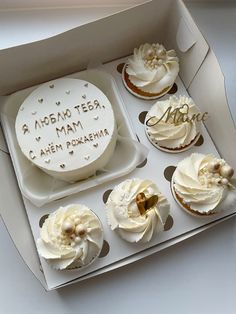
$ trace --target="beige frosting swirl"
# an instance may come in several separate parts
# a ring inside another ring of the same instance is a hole
[[[174,83],[179,71],[179,64],[178,59],[174,50],[166,51],[163,45],[158,44],[150,44],[146,43],[138,48],[135,48],[134,51],[133,56],[129,58],[128,63],[126,70],[129,76],[131,83],[143,91],[149,93],[159,93],[163,91],[166,87],[171,87]]]
[[[96,215],[84,205],[75,204],[77,205],[70,205],[66,207],[61,207],[46,219],[40,231],[40,237],[37,241],[37,248],[40,255],[47,260],[48,263],[55,269],[61,270],[66,269],[82,267],[91,263],[100,253],[103,243],[103,234],[101,224]]]
[[[232,206],[236,204],[236,188],[230,183],[230,179],[233,173],[233,169],[222,159],[218,159],[211,155],[206,155],[195,153],[190,156],[179,163],[175,171],[172,179],[174,189],[177,194],[183,201],[186,204],[193,210],[203,214],[207,214],[229,209]]]
[[[146,126],[146,131],[147,135],[151,142],[155,144],[164,148],[176,149],[180,149],[185,147],[189,145],[196,137],[199,133],[201,124],[195,120],[189,122],[185,122],[181,121],[179,123],[175,123],[174,118],[174,114],[170,114],[170,118],[168,118],[168,108],[172,107],[171,108],[171,113],[176,109],[188,111],[186,116],[190,118],[195,115],[199,113],[199,111],[196,106],[192,99],[186,96],[172,96],[167,100],[159,101],[151,108],[146,117],[146,123],[152,126]]]
[[[160,192],[157,187],[152,181],[137,179],[129,179],[116,186],[115,188],[111,193],[106,204],[107,208],[107,213],[108,223],[111,227],[112,230],[116,230],[123,239],[129,242],[147,242],[151,240],[154,234],[163,231],[165,223],[170,211],[170,206],[167,200]],[[144,193],[147,199],[154,195],[158,195],[158,200],[155,206],[151,207],[142,216],[136,203],[136,198],[139,193]]]

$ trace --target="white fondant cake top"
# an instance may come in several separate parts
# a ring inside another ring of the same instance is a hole
[[[92,84],[82,80],[67,78],[62,78],[43,84],[34,90],[25,100],[22,104],[18,112],[15,125],[17,139],[21,149],[25,156],[36,165],[48,171],[64,172],[78,169],[89,165],[102,156],[111,140],[116,128],[114,115],[112,107],[107,97],[102,91]]]

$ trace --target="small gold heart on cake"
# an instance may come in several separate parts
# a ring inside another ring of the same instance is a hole
[[[87,83],[83,86],[88,87],[88,83]]]
[[[85,94],[81,96],[83,97],[81,98],[86,99],[86,95]]]
[[[138,194],[137,193],[136,199],[136,203],[139,211],[141,215],[147,214],[146,213],[150,208],[155,207],[158,201],[158,196],[156,195],[154,195],[149,198],[147,198],[145,194],[143,192]]]
[[[96,148],[98,147],[98,143],[92,145]]]
[[[57,106],[60,105],[60,101],[57,101],[56,104]]]
[[[41,138],[40,136],[36,138],[36,142],[37,140],[39,142]]]
[[[45,159],[45,163],[49,164],[51,160],[50,158],[46,160]]]
[[[63,170],[65,168],[65,164],[61,164],[60,166]]]
[[[48,86],[52,89],[53,87],[54,89],[54,84],[52,84]]]
[[[74,153],[73,149],[72,151],[69,151],[70,156],[71,155],[75,154]]]
[[[33,111],[35,112],[32,112],[32,116],[33,115],[37,114],[37,111]]]
[[[29,152],[29,156],[33,161],[36,157],[31,149]]]
[[[157,204],[158,200],[158,196],[156,195],[151,196],[150,198],[146,199],[145,207],[146,209],[147,210],[153,207]]]
[[[98,120],[98,118],[100,117],[96,116],[95,115],[94,120]]]
[[[89,160],[90,156],[88,155],[84,157],[85,160]]]
[[[37,100],[39,101],[37,102],[42,103],[43,102],[43,98]]]
[[[136,195],[136,202],[138,209],[140,213],[140,215],[144,215],[146,212],[145,204],[146,200],[146,197],[144,193],[143,192]]]
[[[67,90],[66,93],[68,96],[70,94],[70,90]]]

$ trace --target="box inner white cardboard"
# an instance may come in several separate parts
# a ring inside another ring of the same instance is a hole
[[[73,72],[81,70],[92,60],[98,60],[102,62],[106,62],[132,53],[133,48],[145,42],[161,42],[168,48],[174,48],[179,56],[181,69],[180,76],[186,88],[189,88],[190,94],[204,112],[206,108],[207,99],[214,98],[215,91],[211,90],[204,75],[210,66],[216,78],[214,84],[219,87],[220,98],[216,99],[217,106],[216,117],[219,110],[222,114],[222,119],[230,117],[228,109],[222,82],[222,73],[218,71],[218,64],[211,51],[207,56],[209,47],[181,1],[160,1],[156,0],[90,24],[82,26],[50,39],[16,48],[0,52],[0,63],[5,74],[5,79],[0,79],[0,89],[2,95],[11,93],[17,90]],[[38,278],[43,282],[43,277],[39,270],[39,266],[33,242],[25,244],[23,240],[32,241],[24,212],[24,205],[21,206],[20,198],[11,164],[8,155],[1,151],[1,164],[5,171],[7,185],[1,188],[1,195],[4,203],[1,207],[1,214],[19,250],[26,262]],[[182,216],[181,224],[188,227],[190,219],[193,232],[178,238],[177,242],[206,228],[194,229],[206,223],[200,223],[179,211],[175,213]],[[210,107],[209,111],[212,117],[207,124],[214,142],[220,147],[220,132],[214,128],[215,119]],[[136,256],[129,260],[125,260],[106,269],[115,268],[140,258]],[[54,283],[46,287],[50,289],[61,284],[56,277]],[[205,144],[211,143],[208,135],[204,132]],[[157,169],[157,177],[163,177],[163,169]],[[17,208],[17,216],[9,212],[9,208]],[[209,92],[205,94],[206,100],[201,96],[206,87],[209,87]],[[49,208],[43,208],[40,214],[48,213]],[[234,159],[228,148],[227,155],[231,158],[230,162]],[[147,251],[147,255],[159,249],[155,246],[152,251]],[[7,188],[14,194],[14,198],[7,193]],[[224,146],[229,148],[230,141],[225,141]],[[127,105],[132,101],[127,93]],[[228,119],[229,129],[233,124],[232,120]],[[22,231],[14,226],[25,226]],[[148,161],[155,166],[157,160]],[[121,250],[129,244],[122,243]],[[142,142],[147,141],[143,132]],[[101,193],[100,186],[94,193]],[[132,119],[137,119],[136,115],[132,112]],[[70,275],[66,275],[65,282],[69,280]],[[174,244],[177,239],[173,239],[170,243]],[[134,109],[140,111],[138,104]],[[114,186],[116,182],[112,182],[109,186]],[[170,231],[174,232],[175,225]],[[215,148],[211,146],[211,153]],[[179,220],[174,217],[174,222]],[[110,63],[104,67],[110,67]],[[55,203],[48,206],[56,206]],[[114,241],[119,241],[117,237]],[[165,247],[165,243],[161,247]]]

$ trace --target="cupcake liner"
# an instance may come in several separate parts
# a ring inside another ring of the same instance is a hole
[[[152,141],[149,135],[148,134],[147,127],[145,127],[145,132],[148,139],[150,143],[158,149],[165,152],[173,154],[180,153],[188,150],[196,144],[199,139],[199,138],[201,135],[200,131],[195,137],[188,145],[184,146],[181,148],[176,148],[170,149],[165,147],[159,146],[157,142]],[[146,122],[145,120],[145,124],[146,126]]]
[[[174,172],[172,178],[171,183],[171,189],[172,195],[178,205],[186,212],[191,215],[195,217],[207,217],[211,216],[215,214],[217,214],[217,212],[212,211],[206,212],[202,212],[204,213],[191,209],[190,205],[184,204],[184,200],[179,197],[175,190],[174,185]]]
[[[154,94],[148,93],[143,91],[135,86],[129,81],[129,77],[126,71],[128,64],[126,63],[123,68],[122,73],[122,80],[126,88],[130,93],[139,98],[146,100],[154,100],[159,98],[163,96],[169,92],[167,91],[170,91],[173,85],[167,87],[162,91],[160,93]],[[146,96],[145,94],[150,94]]]

